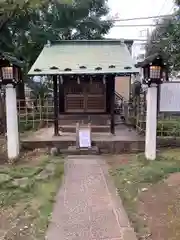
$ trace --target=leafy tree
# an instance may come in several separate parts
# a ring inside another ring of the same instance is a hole
[[[177,8],[172,16],[168,17],[165,18],[158,22],[156,27],[154,31],[152,33],[147,43],[146,50],[146,55],[148,56],[156,52],[162,51],[161,52],[165,55],[169,62],[169,64],[171,68],[171,72],[175,72],[180,70],[180,40],[179,42],[180,36],[180,10],[179,8],[180,4],[180,0],[176,0]]]
[[[36,100],[41,99],[47,99],[45,98],[49,97],[49,91],[50,93],[53,89],[52,86],[52,82],[47,78],[42,79],[41,77],[39,81],[33,81],[33,79],[28,79],[28,85],[31,89],[32,90],[31,95],[32,98]]]
[[[2,39],[0,39],[0,49],[11,52],[18,57],[22,57],[25,59],[27,71],[28,69],[36,59],[47,40],[54,41],[64,39],[100,39],[107,33],[112,25],[112,19],[102,20],[102,17],[106,17],[109,11],[106,0],[88,0],[85,5],[82,0],[78,0],[75,4],[65,4],[63,5],[57,1],[47,3],[42,8],[42,6],[37,9],[28,8],[24,9],[24,14],[17,15],[12,19],[9,22],[7,27],[3,29]]]
[[[22,15],[24,11],[24,10],[28,8],[38,8],[43,6],[47,4],[48,0],[0,0],[0,30],[12,19],[17,15],[21,13]],[[49,2],[58,2],[62,4],[72,3],[71,0],[52,0]]]
[[[170,48],[169,41],[170,35],[173,25],[172,19],[170,16],[169,18],[165,18],[158,22],[156,28],[155,28],[147,42],[146,49],[146,55],[148,56],[158,52],[156,51],[162,51],[166,53],[167,55]]]
[[[40,1],[44,3],[35,8],[36,1],[33,0],[31,6],[29,0],[27,5],[23,5],[22,9],[17,10],[17,14],[10,18],[3,28],[0,28],[1,35],[0,42],[0,50],[7,51],[13,53],[18,58],[23,58],[25,63],[24,74],[24,79],[27,79],[26,74],[48,40],[53,41],[57,41],[63,39],[101,39],[109,30],[113,23],[112,19],[107,17],[109,12],[106,0],[64,0],[44,1]],[[19,86],[19,90],[21,98],[23,98],[22,86]],[[69,1],[73,4],[62,4],[62,1]],[[103,16],[106,20],[102,20]]]

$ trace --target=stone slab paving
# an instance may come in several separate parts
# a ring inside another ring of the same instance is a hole
[[[122,126],[116,126],[115,131],[115,133],[117,134],[113,135],[110,133],[92,133],[93,142],[94,141],[140,141],[144,141],[144,137],[139,135],[138,134],[134,129],[129,130],[131,129],[130,128],[124,125],[120,125]],[[54,136],[54,128],[52,127],[48,127],[50,128],[43,128],[37,131],[32,133],[27,136],[23,136],[23,134],[22,133],[21,140],[24,141],[76,141],[76,133],[73,133],[63,132],[61,136]]]
[[[137,240],[137,239],[133,230],[130,226],[128,219],[121,202],[111,181],[109,178],[107,166],[102,156],[90,156],[68,156],[65,160],[65,175],[64,182],[57,195],[57,199],[47,233],[46,239],[51,240]]]

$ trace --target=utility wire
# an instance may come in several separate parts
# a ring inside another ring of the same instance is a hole
[[[165,26],[164,27],[166,26],[163,24],[134,24],[130,25],[113,25],[113,27],[152,27],[163,26],[161,27]]]
[[[168,0],[165,0],[158,14],[159,15],[160,15],[165,6],[165,4],[166,4]]]
[[[166,15],[160,15],[156,16],[142,17],[132,18],[122,19],[118,19],[112,20],[116,22],[124,21],[128,21],[141,20],[159,18],[171,17],[174,15],[172,14],[168,14]]]

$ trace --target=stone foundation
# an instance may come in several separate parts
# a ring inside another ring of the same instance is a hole
[[[136,153],[143,152],[145,148],[145,142],[143,141],[94,141],[93,140],[92,145],[98,148],[100,154],[113,154],[132,153]],[[62,152],[66,150],[71,146],[76,146],[76,142],[68,140],[68,141],[59,140],[57,141],[30,141],[26,140],[21,142],[21,145],[23,149],[32,150],[39,148],[51,148],[55,147],[59,149],[60,153],[62,149]],[[174,147],[180,147],[180,138],[162,138],[157,140],[157,148]]]
[[[136,153],[144,151],[144,142],[142,141],[137,142],[133,141],[132,142],[126,141],[93,141],[91,144],[99,149],[99,153],[104,154],[112,154],[131,153]],[[71,146],[75,146],[77,142],[73,141],[23,141],[21,144],[23,149],[31,150],[39,148],[50,148],[54,147],[58,148],[61,153],[61,151],[63,152]]]

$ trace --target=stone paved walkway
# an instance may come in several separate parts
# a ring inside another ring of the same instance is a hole
[[[50,240],[136,240],[135,234],[130,225],[119,198],[116,194],[115,189],[109,178],[107,171],[107,167],[102,156],[70,156],[65,159],[65,176],[64,183],[57,196],[57,201],[52,215],[52,219],[47,232],[47,239]]]

